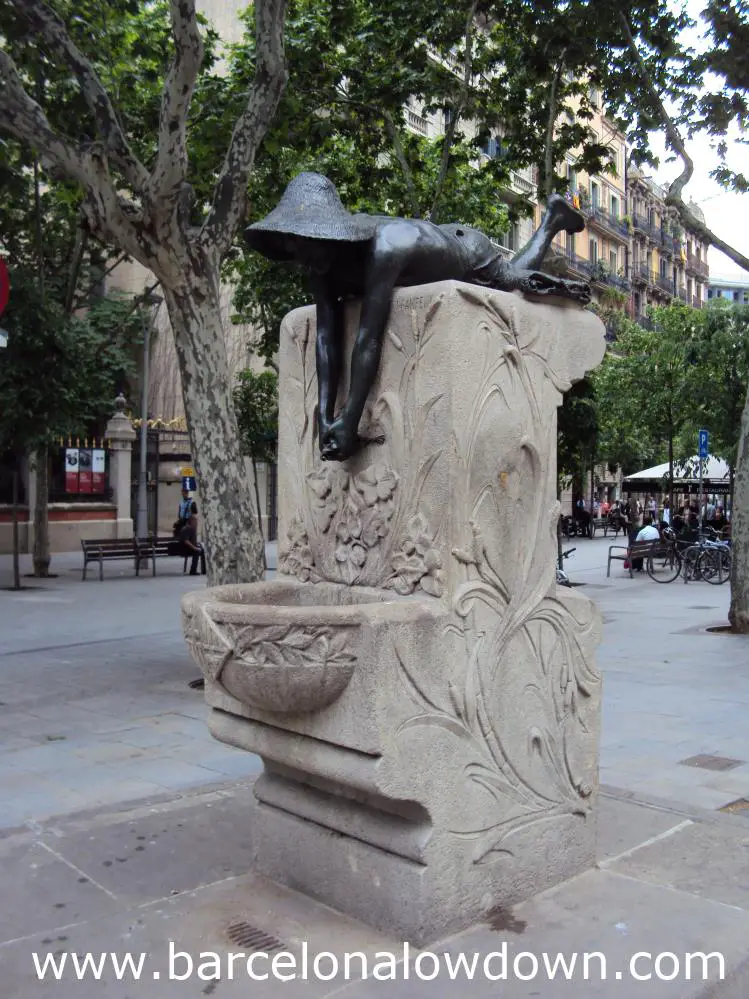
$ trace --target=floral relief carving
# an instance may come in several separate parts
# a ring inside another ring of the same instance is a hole
[[[458,754],[460,779],[467,789],[465,822],[451,831],[457,838],[473,843],[472,860],[477,864],[514,854],[516,840],[537,823],[585,818],[589,813],[596,776],[589,764],[595,757],[596,722],[590,710],[601,682],[591,654],[597,642],[598,619],[594,604],[573,594],[556,593],[553,581],[553,552],[558,509],[553,478],[554,414],[560,382],[546,355],[544,341],[518,322],[512,298],[461,287],[458,293],[468,300],[478,321],[467,337],[483,368],[467,418],[455,431],[457,463],[454,514],[465,532],[453,549],[449,619],[444,628],[444,644],[455,667],[451,676],[425,668],[423,672],[395,647],[399,673],[417,710],[399,724],[400,737],[428,728],[449,740]],[[415,579],[425,591],[439,590],[444,570],[421,522],[391,560],[396,575],[388,585],[405,594]],[[504,426],[506,437],[494,466],[476,456],[496,425]],[[418,577],[421,566],[433,567],[427,575]]]
[[[296,713],[320,710],[337,699],[351,680],[357,661],[356,628],[325,625],[280,624],[276,625],[238,625],[213,619],[211,623],[214,630],[222,635],[224,651],[218,668],[210,671],[209,676],[244,704],[272,712]]]
[[[280,572],[288,575],[292,575],[304,582],[319,582],[321,578],[315,567],[314,557],[306,528],[301,519],[297,517],[292,520],[287,531],[287,546],[278,552],[278,567]]]
[[[388,535],[395,507],[394,497],[398,484],[398,476],[386,463],[376,463],[356,475],[338,467],[323,466],[315,469],[306,476],[309,487],[312,518],[316,528],[323,536],[324,545],[331,548],[340,579],[350,584],[360,582],[372,553]],[[318,581],[322,578],[317,568],[307,532],[301,519],[297,517],[291,523],[288,534],[289,545],[283,556],[283,571],[305,581]]]
[[[419,512],[408,524],[405,536],[400,547],[392,556],[391,563],[394,575],[386,582],[386,587],[393,589],[400,595],[409,595],[420,587],[425,593],[439,598],[443,595],[445,578],[440,551],[435,547],[425,517]]]
[[[424,313],[413,307],[400,337],[392,329],[387,333],[391,348],[403,356],[402,372],[395,389],[386,391],[367,402],[359,430],[374,446],[364,453],[372,463],[354,473],[344,466],[319,461],[315,433],[316,415],[312,341],[307,323],[297,331],[296,344],[300,361],[300,377],[291,378],[297,395],[301,424],[289,422],[287,432],[295,436],[300,463],[287,471],[298,481],[298,493],[303,497],[288,528],[286,548],[279,555],[279,570],[305,581],[326,580],[358,585],[387,587],[402,595],[419,591],[432,597],[444,594],[443,542],[429,520],[433,512],[424,508],[422,497],[429,477],[442,474],[438,464],[446,449],[428,447],[430,420],[443,395],[425,393],[421,370],[439,362],[433,340],[443,296],[439,296]]]

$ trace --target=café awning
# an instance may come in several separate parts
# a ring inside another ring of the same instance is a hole
[[[687,459],[681,459],[674,462],[674,477],[673,486],[676,491],[696,494],[699,490],[699,470],[702,463],[703,488],[706,492],[713,493],[726,494],[730,492],[730,470],[728,464],[722,459],[710,456],[706,459],[700,459],[697,455]],[[665,462],[623,478],[622,488],[624,493],[639,493],[643,492],[662,493],[668,490],[668,480],[669,464]]]

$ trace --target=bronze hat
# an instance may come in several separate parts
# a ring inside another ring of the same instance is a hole
[[[335,186],[328,178],[314,172],[304,172],[293,178],[287,186],[277,206],[263,219],[249,226],[245,231],[245,239],[250,246],[264,255],[276,260],[288,260],[292,257],[277,236],[290,235],[314,239],[347,242],[360,242],[368,240],[375,234],[376,226],[374,219],[365,215],[353,215],[345,210]]]

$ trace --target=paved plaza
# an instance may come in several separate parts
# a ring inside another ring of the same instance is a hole
[[[179,596],[203,582],[182,575],[179,559],[158,563],[157,575],[135,578],[129,566],[107,564],[103,583],[93,574],[81,583],[79,554],[55,556],[56,580],[23,580],[30,588],[17,594],[0,588],[0,828],[89,808],[185,790],[258,773],[258,759],[217,742],[208,735],[203,697],[188,685],[198,675],[181,638]],[[599,605],[605,623],[598,659],[604,675],[601,781],[629,793],[715,809],[749,795],[749,638],[708,633],[705,628],[725,623],[730,589],[701,583],[658,585],[644,574],[631,579],[620,563],[613,563],[611,577],[606,578],[606,556],[611,539],[575,539],[564,547],[577,547],[567,564],[572,578]],[[723,772],[685,765],[681,761],[704,755],[739,761]],[[10,584],[9,559],[0,558],[0,587]],[[268,564],[275,565],[272,545]]]
[[[80,555],[54,556],[55,580],[23,580],[30,588],[18,593],[0,589],[0,898],[0,995],[15,999],[108,995],[117,999],[180,997],[298,994],[364,999],[372,995],[453,997],[456,984],[442,975],[435,982],[312,981],[165,981],[169,939],[188,952],[232,949],[231,927],[241,920],[270,934],[296,953],[304,940],[312,951],[398,952],[402,944],[251,874],[253,785],[259,759],[215,742],[208,734],[203,696],[188,686],[197,675],[180,635],[179,597],[203,581],[183,577],[179,560],[159,564],[157,576],[139,578],[118,564],[105,567],[105,580],[80,581]],[[729,589],[702,583],[659,585],[644,575],[631,579],[618,562],[606,578],[607,539],[571,541],[570,575],[599,606],[605,623],[598,658],[604,676],[599,867],[516,908],[500,926],[480,927],[440,943],[439,952],[488,952],[508,940],[511,951],[601,950],[614,962],[638,950],[720,949],[731,975],[718,993],[700,982],[598,983],[516,982],[498,991],[510,997],[725,997],[745,999],[749,982],[746,942],[749,938],[749,812],[719,810],[749,794],[749,639],[705,631],[726,621]],[[50,952],[148,951],[147,982],[38,982],[30,965],[32,951]],[[469,986],[473,997],[497,996],[497,984],[485,980]],[[9,559],[0,559],[0,588],[10,584]]]

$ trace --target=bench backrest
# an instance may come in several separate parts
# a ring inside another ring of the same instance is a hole
[[[658,550],[665,550],[667,547],[667,542],[660,540],[655,539],[632,542],[629,546],[629,550],[632,555],[636,556]]]
[[[158,556],[164,556],[173,554],[169,547],[180,543],[172,537],[154,537],[156,538],[139,539],[135,539],[135,543],[140,553]]]
[[[132,537],[122,539],[81,539],[82,549],[85,555],[92,554],[100,555],[103,557],[114,557],[115,555],[130,556],[134,556],[134,545]]]

